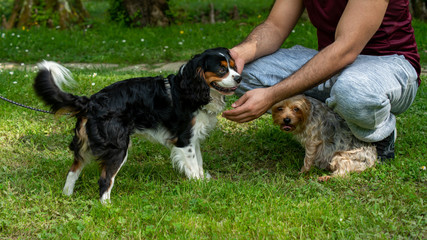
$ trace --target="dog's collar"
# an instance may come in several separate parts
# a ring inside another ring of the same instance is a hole
[[[171,101],[172,102],[174,101],[172,101],[171,86],[168,78],[164,78],[163,81],[164,79],[165,88],[169,98]]]

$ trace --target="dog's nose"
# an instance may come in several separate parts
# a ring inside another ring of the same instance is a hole
[[[240,83],[242,79],[241,75],[233,75],[234,82],[235,81],[238,83]]]
[[[291,123],[291,119],[289,118],[284,118],[283,121],[285,124],[290,124]]]

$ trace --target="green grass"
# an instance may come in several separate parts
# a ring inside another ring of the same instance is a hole
[[[315,178],[328,173],[317,169],[303,175],[297,174],[301,167],[304,151],[298,144],[272,124],[269,114],[248,124],[236,124],[219,117],[218,127],[202,145],[205,167],[215,179],[208,181],[190,181],[173,169],[169,159],[169,151],[162,146],[148,142],[139,137],[133,137],[129,160],[118,175],[112,194],[112,205],[102,206],[98,200],[98,184],[99,172],[96,162],[85,168],[72,197],[63,196],[61,192],[68,169],[72,162],[72,153],[66,148],[72,137],[73,119],[62,117],[56,120],[50,115],[27,110],[0,101],[0,238],[29,239],[37,238],[50,239],[91,239],[108,238],[142,239],[151,238],[205,239],[248,239],[269,238],[273,239],[314,238],[364,239],[403,238],[424,239],[426,232],[426,215],[427,171],[420,169],[426,165],[426,107],[427,89],[424,84],[419,90],[416,102],[408,111],[398,117],[398,140],[396,148],[396,160],[344,179],[334,179],[326,183],[318,183]],[[0,72],[0,87],[2,94],[33,106],[44,108],[32,91],[33,72],[15,71],[13,75],[8,72]],[[97,76],[93,77],[93,71],[73,69],[74,74],[80,86],[72,92],[90,94],[117,80],[134,76],[148,76],[154,74],[149,72],[131,72],[119,73],[105,69],[97,69]]]
[[[104,62],[125,64],[166,62],[181,60],[186,60],[193,55],[209,48],[221,46],[226,47],[231,47],[243,40],[253,27],[261,22],[267,15],[271,0],[261,3],[255,0],[243,1],[230,1],[219,0],[213,1],[221,13],[227,13],[236,4],[243,15],[241,21],[231,21],[227,22],[221,21],[217,24],[210,24],[194,23],[194,19],[203,12],[208,11],[208,1],[170,1],[172,15],[186,14],[190,15],[178,17],[177,23],[165,28],[158,28],[148,27],[140,29],[131,29],[119,24],[109,21],[107,13],[108,1],[85,1],[86,7],[93,17],[87,23],[88,28],[83,29],[76,27],[70,30],[52,29],[41,27],[35,27],[28,29],[17,29],[8,31],[0,29],[0,60],[21,63],[37,62],[43,59],[65,62]],[[302,38],[293,40],[293,45],[299,42],[310,44],[311,40]],[[307,25],[305,30],[312,34],[313,30],[311,26]],[[226,36],[219,34],[226,32]],[[191,9],[186,12],[182,9]]]
[[[19,63],[34,63],[44,59],[62,62],[96,62],[129,64],[167,62],[182,60],[186,60],[193,55],[209,48],[221,46],[226,47],[231,47],[241,42],[253,28],[264,20],[268,14],[268,8],[260,6],[258,1],[239,1],[239,9],[244,13],[241,20],[221,22],[214,25],[210,24],[194,23],[190,21],[184,21],[166,28],[157,28],[149,27],[141,29],[131,29],[116,23],[109,22],[105,13],[108,6],[104,1],[87,1],[86,5],[92,16],[88,23],[92,27],[85,29],[75,28],[71,30],[48,29],[41,27],[34,27],[30,29],[0,30],[0,60]],[[282,47],[289,47],[297,44],[312,48],[317,48],[316,32],[314,27],[307,20],[302,20],[296,27],[295,31]],[[421,59],[422,65],[427,65],[427,24],[418,20],[414,20],[413,25]],[[172,1],[171,4],[177,13],[183,9],[190,9],[187,14],[196,15],[200,8],[207,9],[208,1]],[[226,12],[225,1],[216,0],[216,5],[222,10]],[[249,9],[258,9],[257,15]],[[263,4],[269,6],[271,1]],[[234,2],[228,4],[233,7]]]
[[[4,37],[0,42],[0,57],[3,61],[22,62],[37,62],[41,59],[46,59],[64,62],[105,62],[126,64],[143,63],[153,63],[169,61],[184,60],[197,53],[207,48],[220,46],[231,47],[243,38],[251,26],[240,26],[238,22],[233,22],[229,24],[218,24],[214,25],[194,24],[175,25],[167,28],[155,28],[131,29],[120,26],[99,25],[92,29],[74,31],[70,34],[66,34],[61,30],[38,28],[33,28],[29,30],[18,30],[2,32]],[[218,37],[218,32],[223,31],[232,32],[228,39]]]
[[[74,195],[70,197],[63,196],[61,192],[68,169],[72,162],[72,155],[67,147],[72,138],[74,119],[63,117],[56,119],[51,115],[30,111],[0,100],[0,239],[165,239],[345,239],[425,239],[427,235],[426,205],[427,193],[427,171],[421,168],[427,166],[426,112],[427,91],[425,75],[417,97],[409,110],[397,117],[398,138],[396,146],[396,160],[343,179],[334,179],[326,183],[317,183],[316,178],[329,173],[316,168],[304,175],[298,175],[305,152],[291,137],[272,125],[271,116],[266,115],[248,124],[237,124],[219,117],[219,124],[202,146],[205,167],[215,179],[208,181],[190,181],[174,170],[169,159],[169,151],[164,147],[135,136],[128,160],[118,175],[112,194],[112,205],[102,206],[98,200],[98,184],[99,172],[96,162],[86,167],[77,183]],[[237,43],[267,15],[261,11],[261,17],[255,16],[239,21],[230,21],[213,25],[184,23],[166,28],[129,29],[115,25],[104,25],[95,21],[91,29],[63,31],[38,28],[27,30],[0,31],[0,59],[1,63],[7,61],[29,64],[45,59],[66,62],[106,62],[123,64],[154,63],[188,59],[192,55],[210,47],[221,46],[230,47]],[[11,70],[0,71],[0,94],[28,105],[45,108],[31,88],[35,72],[29,71]],[[93,70],[71,69],[80,86],[70,91],[74,93],[89,95],[118,80],[138,76],[153,76],[154,72],[120,72],[101,68]],[[315,30],[306,22],[300,22],[286,47],[297,44],[315,48]],[[421,55],[425,62],[426,38],[426,24],[415,20],[414,26]]]

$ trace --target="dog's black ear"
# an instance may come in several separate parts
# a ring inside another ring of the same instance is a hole
[[[203,68],[202,63],[203,65],[202,56],[197,54],[193,59],[188,62],[180,71],[181,78],[180,87],[182,93],[181,98],[189,102],[194,106],[198,108],[209,103],[211,99],[210,96],[210,88],[207,83],[205,79]]]

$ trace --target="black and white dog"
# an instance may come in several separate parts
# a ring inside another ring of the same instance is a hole
[[[99,181],[100,200],[104,203],[109,201],[116,174],[127,160],[131,134],[145,134],[149,139],[157,141],[164,145],[171,147],[171,158],[174,165],[190,179],[198,179],[209,177],[203,170],[203,164],[200,143],[214,127],[217,121],[216,117],[225,107],[224,96],[233,94],[241,80],[240,76],[236,71],[235,64],[227,48],[215,48],[206,51],[193,57],[189,62],[182,66],[176,75],[136,78],[121,81],[106,87],[97,93],[89,97],[79,96],[64,92],[60,87],[73,81],[69,70],[54,62],[43,62],[39,64],[39,72],[35,79],[34,88],[38,96],[56,113],[68,112],[78,119],[75,128],[75,135],[70,145],[70,149],[74,152],[74,161],[69,171],[63,191],[67,195],[71,195],[76,181],[83,168],[92,158],[100,161],[101,173]]]

